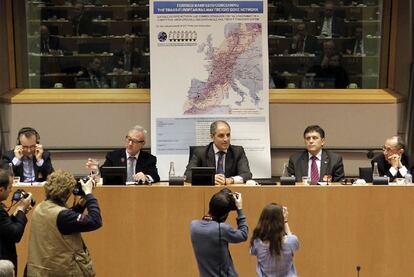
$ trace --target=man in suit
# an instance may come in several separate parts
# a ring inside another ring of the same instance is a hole
[[[124,42],[123,48],[115,52],[113,56],[113,70],[116,71],[120,70],[121,71],[138,71],[139,57],[139,53],[134,49],[133,40],[131,37],[127,37]]]
[[[294,175],[297,181],[301,183],[302,176],[307,176],[311,177],[311,183],[316,183],[320,181],[330,181],[337,182],[344,178],[344,169],[342,159],[342,157],[329,151],[322,149],[325,143],[325,132],[319,125],[311,125],[306,128],[304,132],[304,140],[307,149],[300,153],[292,155],[289,159],[288,171],[289,175]]]
[[[45,54],[57,54],[59,49],[60,49],[59,42],[59,37],[50,35],[49,28],[45,25],[41,25],[40,30],[40,43],[38,47],[39,47],[40,53]]]
[[[305,23],[299,23],[296,27],[296,33],[293,37],[293,40],[290,46],[289,53],[294,54],[298,54],[309,53],[316,54],[318,51],[318,42],[316,38],[312,35],[308,34]]]
[[[147,152],[141,151],[145,144],[147,131],[141,126],[137,125],[129,130],[125,139],[125,149],[121,149],[110,152],[106,155],[106,159],[103,166],[126,166],[127,170],[126,174],[127,178],[126,182],[147,183],[159,182],[160,179],[156,165],[157,161],[156,157]],[[115,178],[109,179],[107,183],[116,184],[120,184],[121,180]]]
[[[17,144],[14,149],[6,152],[3,156],[3,168],[8,168],[11,163],[12,165],[14,175],[20,177],[20,182],[24,182],[28,183],[35,182],[41,182],[46,181],[48,175],[53,172],[53,168],[49,152],[43,149],[43,147],[40,143],[40,137],[37,131],[30,127],[23,127],[18,133],[17,140]]]
[[[371,163],[373,169],[376,162],[378,167],[378,172],[380,176],[388,176],[390,179],[390,181],[394,181],[395,178],[404,178],[407,173],[409,173],[409,159],[405,153],[405,145],[402,139],[398,136],[393,136],[393,137],[386,139],[385,143],[383,147],[383,153],[378,155],[372,159]]]
[[[324,7],[324,12],[322,17],[318,20],[317,25],[317,29],[318,33],[316,35],[323,37],[329,38],[336,37],[340,37],[344,36],[345,30],[344,20],[340,17],[334,15],[335,6],[332,1],[326,1]]]
[[[191,170],[194,167],[216,167],[215,184],[217,185],[221,185],[237,183],[243,183],[252,178],[252,173],[250,172],[249,163],[243,147],[230,144],[230,126],[225,120],[220,120],[213,122],[210,126],[210,135],[212,142],[207,146],[195,149],[195,150],[187,166],[185,174],[187,181],[192,181]]]
[[[354,31],[354,38],[347,42],[344,46],[344,53],[350,55],[365,55],[366,53],[365,48],[365,44],[363,38],[363,30],[361,26],[357,26]]]

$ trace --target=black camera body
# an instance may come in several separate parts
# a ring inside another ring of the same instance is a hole
[[[29,195],[29,193],[28,193],[22,189],[18,189],[13,193],[12,200],[17,202],[28,197]],[[36,203],[36,201],[32,196],[31,201],[31,206],[34,207]]]
[[[90,179],[87,177],[83,177],[78,179],[76,184],[72,192],[74,194],[72,195],[79,196],[84,196],[85,194],[85,193],[82,188],[81,180],[85,183]]]

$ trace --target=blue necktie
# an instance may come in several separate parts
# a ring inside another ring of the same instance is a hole
[[[225,152],[221,151],[219,151],[218,154],[219,155],[217,164],[216,173],[219,174],[223,174],[225,173],[224,166],[224,158]]]

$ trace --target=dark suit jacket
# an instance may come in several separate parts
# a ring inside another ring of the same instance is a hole
[[[154,182],[159,182],[160,179],[156,165],[157,161],[156,157],[144,151],[140,151],[137,162],[136,161],[136,166],[135,173],[142,172],[146,175],[150,175],[153,178]],[[124,148],[107,153],[105,162],[104,162],[103,166],[127,166],[126,150]],[[108,183],[121,185],[123,180],[118,180],[110,178],[110,181],[108,178]]]
[[[250,172],[249,163],[244,150],[243,146],[230,145],[227,151],[225,162],[225,174],[226,178],[234,176],[241,176],[245,182],[246,181],[252,178],[252,173]],[[191,182],[192,178],[191,173],[191,169],[194,167],[216,167],[215,155],[212,141],[210,144],[205,147],[198,148],[194,149],[194,152],[187,166],[185,174],[187,181]]]
[[[48,151],[44,150],[42,157],[44,161],[43,165],[40,167],[37,166],[35,157],[33,154],[33,164],[34,168],[35,180],[37,182],[41,182],[46,181],[47,178],[49,174],[51,174],[54,170],[51,161],[50,154]],[[3,163],[3,168],[7,169],[9,165],[9,163],[11,163],[15,156],[14,154],[14,150],[10,150],[5,153],[2,158],[4,165]],[[13,164],[13,171],[15,176],[19,176],[23,179],[23,162],[18,166],[14,166]]]
[[[391,168],[391,164],[387,162],[383,153],[382,153],[373,158],[371,162],[372,168],[374,167],[374,163],[377,162],[378,166],[378,171],[380,176],[385,176],[385,175],[389,177],[391,182],[396,178],[403,178],[403,175],[402,177],[399,171],[398,171],[396,176],[392,176],[392,175],[389,170]],[[401,158],[401,162],[407,169],[410,174],[409,158],[408,160],[408,158],[404,153]]]
[[[326,175],[332,175],[332,182],[337,182],[344,178],[344,169],[342,159],[342,157],[336,154],[326,150],[322,150],[322,156],[320,172],[320,181],[323,181],[323,177]],[[295,176],[297,182],[301,182],[302,176],[308,176],[308,164],[309,160],[308,151],[303,151],[303,152],[293,155],[289,158],[288,173]]]
[[[119,50],[113,54],[113,68],[118,68],[125,69],[124,66],[124,50]],[[130,68],[129,68],[125,70],[132,71],[133,68],[138,68],[139,66],[139,58],[140,56],[138,52],[134,51],[132,51],[131,54]]]
[[[318,44],[318,41],[316,37],[312,35],[307,35],[305,38],[305,43],[304,52],[307,53],[316,54],[314,55],[319,54],[319,50],[320,48]],[[294,38],[292,42],[290,45],[289,53],[292,54],[294,54],[300,52],[297,43]]]
[[[341,37],[345,35],[345,25],[344,21],[341,17],[335,16],[333,16],[332,19],[332,37]],[[320,37],[323,26],[324,19],[323,15],[318,21],[316,26],[317,30],[315,35]]]
[[[27,221],[26,215],[20,211],[14,216],[9,216],[2,203],[0,203],[0,259],[10,260],[15,266],[16,271],[17,269],[17,259],[16,248],[15,244],[20,241],[23,235],[24,231]]]

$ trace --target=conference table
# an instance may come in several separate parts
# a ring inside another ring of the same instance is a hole
[[[298,236],[300,241],[300,248],[294,259],[299,276],[338,277],[358,276],[356,267],[360,267],[360,276],[388,277],[393,276],[410,276],[414,271],[412,260],[414,249],[413,235],[414,231],[414,185],[378,186],[369,185],[357,186],[333,184],[328,186],[307,186],[303,185],[289,186],[259,186],[237,185],[229,186],[230,190],[242,193],[243,205],[249,227],[249,240],[262,209],[267,204],[273,202],[287,206],[289,211],[289,222],[292,232]],[[199,219],[208,212],[208,203],[211,196],[223,187],[213,186],[169,186],[166,182],[149,186],[103,186],[95,188],[94,193],[100,204],[103,220],[103,227],[93,232],[83,233],[83,238],[90,251],[98,277],[137,276],[173,276],[188,277],[198,276],[197,266],[192,249],[189,230],[190,222],[194,219]],[[230,246],[231,254],[239,276],[255,276],[255,257],[249,255],[249,241]],[[19,268],[20,277],[26,262],[31,212],[23,240],[18,244]],[[32,192],[38,203],[44,199],[43,188],[38,186],[15,186],[13,190],[20,188]],[[231,212],[226,222],[236,227],[235,214]]]

